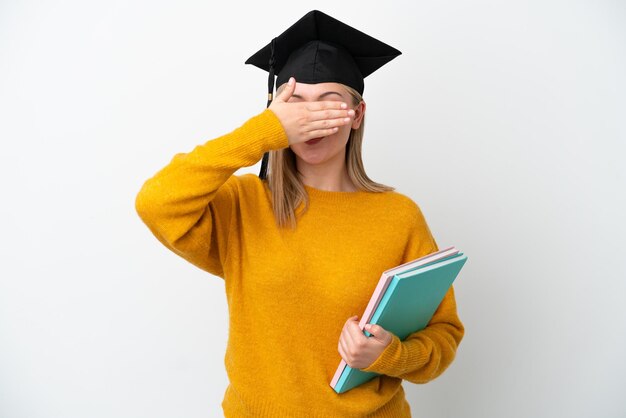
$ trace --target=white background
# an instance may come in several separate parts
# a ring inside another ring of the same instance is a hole
[[[3,418],[218,417],[227,381],[223,363],[228,321],[223,282],[177,257],[156,241],[134,211],[134,199],[143,182],[177,154],[234,129],[266,106],[267,73],[243,61],[314,7],[401,50],[403,54],[366,79],[364,95],[367,105],[364,159],[369,176],[410,196],[420,205],[440,247],[455,245],[468,255],[468,261],[455,285],[459,314],[467,329],[454,363],[441,377],[425,385],[404,384],[414,417],[626,417],[626,314],[625,223],[626,7],[623,1],[440,1],[436,2],[324,1],[305,6],[289,1],[257,2],[58,1],[0,1],[0,228],[0,414]],[[259,172],[260,163],[237,173]]]

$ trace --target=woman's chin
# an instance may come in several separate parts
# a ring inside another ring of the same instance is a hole
[[[326,161],[326,159],[324,155],[305,155],[300,157],[300,160],[304,163],[305,163],[309,165],[315,165],[320,164]]]
[[[301,143],[296,146],[292,146],[292,150],[301,162],[310,165],[315,165],[327,162],[332,159],[337,158],[339,153],[345,154],[345,146],[340,149],[336,149],[328,145],[332,145],[333,144],[323,142],[329,138],[323,138],[325,139],[314,145],[308,145],[305,143]]]
[[[303,163],[310,164],[319,164],[327,160],[328,157],[327,152],[321,149],[315,150],[299,149],[298,152],[295,152],[297,156]]]

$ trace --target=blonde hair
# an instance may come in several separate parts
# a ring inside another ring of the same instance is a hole
[[[302,182],[297,175],[296,156],[290,147],[270,151],[267,170],[267,181],[272,197],[273,210],[276,222],[279,227],[296,227],[296,217],[306,212],[309,206],[308,195]],[[346,146],[345,159],[348,175],[355,187],[360,191],[377,192],[392,191],[396,188],[372,181],[365,172],[362,160],[361,153],[365,121],[365,114],[358,129],[352,129]],[[351,96],[353,108],[362,101],[362,96],[351,87],[341,84]],[[278,96],[286,86],[286,82],[277,89],[276,96]],[[304,207],[299,213],[295,211],[304,202]]]

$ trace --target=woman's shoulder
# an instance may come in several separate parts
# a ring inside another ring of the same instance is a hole
[[[253,173],[244,173],[246,174],[234,175],[237,180],[236,180],[240,188],[244,190],[257,189],[263,189],[266,181],[262,180],[259,176]]]
[[[253,173],[246,173],[242,174],[234,174],[228,179],[227,183],[235,195],[239,199],[248,199],[256,197],[261,197],[265,195],[266,182]]]
[[[420,208],[417,202],[414,200],[407,194],[397,189],[392,190],[381,193],[385,196],[385,198],[408,211],[413,212],[420,211]]]
[[[251,174],[246,174],[240,175],[236,174],[232,174],[220,187],[216,197],[218,199],[233,199],[236,201],[240,201],[245,199],[251,197],[251,193],[255,188],[262,187],[254,179],[256,178],[260,184],[261,181],[258,177]]]
[[[386,205],[391,205],[396,212],[400,212],[407,220],[411,220],[413,224],[422,224],[426,222],[420,204],[404,192],[395,189],[395,190],[384,192],[385,199],[387,199]]]

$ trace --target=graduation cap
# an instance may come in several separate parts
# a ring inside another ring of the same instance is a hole
[[[276,84],[279,86],[288,81],[291,76],[295,77],[296,81],[309,84],[315,84],[325,82],[335,82],[344,84],[353,88],[363,95],[365,78],[372,73],[397,56],[401,55],[400,51],[320,11],[312,10],[248,59],[244,64],[250,64],[269,72],[267,108],[273,100],[274,78],[277,74]],[[260,178],[265,180],[269,153],[263,155]]]

